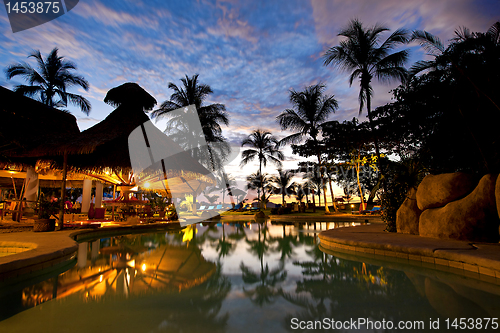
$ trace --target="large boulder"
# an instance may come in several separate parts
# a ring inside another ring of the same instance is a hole
[[[419,221],[419,232],[420,236],[429,237],[454,239],[474,241],[498,242],[499,236],[499,231],[498,227],[500,222],[496,208],[495,191],[495,187],[497,176],[489,174],[484,176],[472,193],[462,199],[448,203],[445,207],[428,209],[422,212]]]
[[[417,235],[419,234],[419,218],[422,212],[417,206],[416,195],[417,190],[415,188],[411,188],[408,192],[406,198],[401,206],[398,210],[396,214],[396,222],[397,232],[400,233],[414,234]]]
[[[443,207],[448,203],[464,197],[472,191],[477,184],[476,178],[472,175],[460,172],[455,173],[449,173],[437,175],[427,175],[422,181],[418,188],[416,195],[418,208],[422,211],[431,208]]]

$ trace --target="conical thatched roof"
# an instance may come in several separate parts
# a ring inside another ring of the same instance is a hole
[[[104,100],[104,102],[113,106],[118,107],[121,105],[137,106],[142,107],[146,110],[152,110],[157,103],[157,101],[147,92],[141,87],[135,83],[128,82],[116,87],[109,90]]]
[[[142,135],[143,131],[147,131],[148,143],[160,148],[157,155],[160,159],[166,157],[164,164],[168,177],[180,177],[200,179],[213,178],[208,170],[195,160],[176,143],[151,124],[150,120],[143,110],[149,107],[153,107],[156,102],[148,93],[136,84],[127,83],[111,90],[106,97],[107,102],[111,100],[120,105],[101,122],[84,131],[60,148],[69,152],[68,165],[74,170],[101,171],[105,168],[123,171],[132,169],[131,158],[135,156],[142,157],[140,152],[137,156],[136,151],[129,151],[129,138],[132,132],[138,132]],[[126,98],[121,96],[123,88],[128,95]],[[151,164],[147,158],[144,167],[146,168]],[[144,141],[144,150],[148,151]]]
[[[51,108],[37,101],[14,92],[0,86],[0,164],[7,164],[11,163],[20,164],[34,165],[37,159],[51,155],[56,155],[60,152],[58,148],[61,143],[65,142],[70,138],[75,137],[80,133],[74,116],[66,112]]]

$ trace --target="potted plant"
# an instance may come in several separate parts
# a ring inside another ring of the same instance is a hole
[[[167,206],[167,202],[165,201],[163,197],[157,197],[155,200],[155,204],[158,209],[160,218],[165,218],[165,210]]]
[[[59,212],[59,202],[56,197],[50,200],[41,195],[38,205],[38,220],[34,220],[34,225],[33,232],[55,231],[55,219]]]

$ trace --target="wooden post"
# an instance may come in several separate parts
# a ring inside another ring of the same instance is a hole
[[[113,204],[112,209],[112,220],[115,221],[115,207]],[[115,200],[116,194],[116,185],[117,184],[113,185],[113,200]]]
[[[61,230],[63,229],[64,217],[64,213],[66,194],[65,190],[66,190],[67,167],[67,151],[64,151],[63,160],[63,170],[61,186],[61,200],[59,208],[60,208],[59,217],[58,227],[57,230]]]

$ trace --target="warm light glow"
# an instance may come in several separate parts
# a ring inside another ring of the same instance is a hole
[[[145,265],[147,264],[143,264],[142,267],[142,271],[145,271],[147,266]]]
[[[351,204],[351,208],[354,208],[354,206],[355,205]]]
[[[151,185],[150,182],[145,182],[143,186],[145,188],[150,188]]]
[[[101,283],[103,280],[103,275],[102,276],[101,274],[99,279]]]

